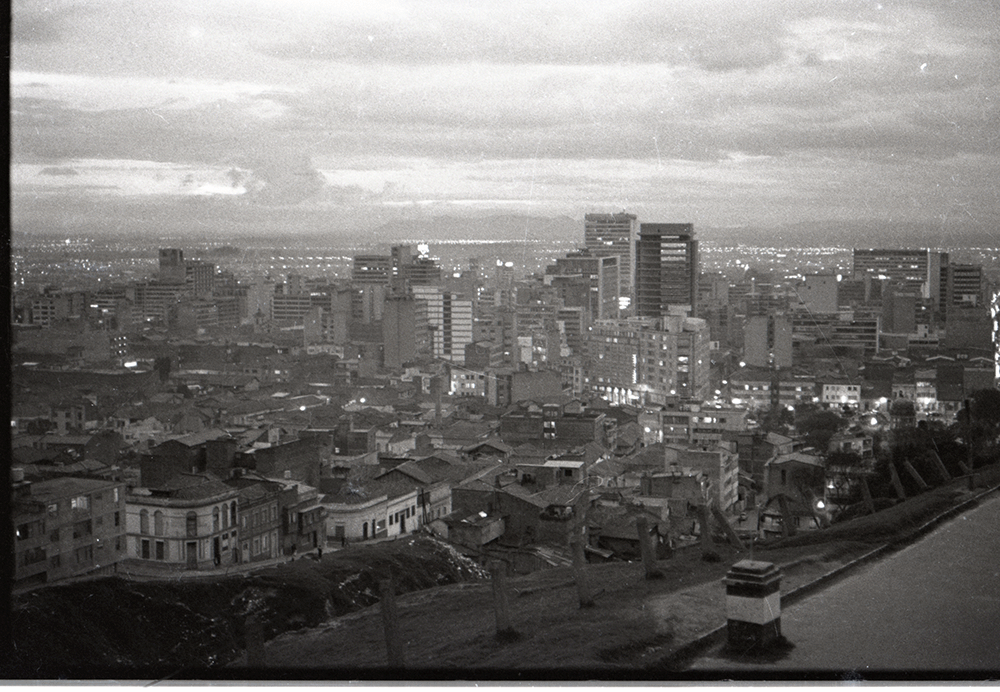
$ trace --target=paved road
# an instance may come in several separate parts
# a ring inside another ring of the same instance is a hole
[[[693,671],[739,671],[744,675],[767,677],[769,671],[819,671],[849,674],[855,671],[862,679],[866,672],[962,672],[1000,675],[1000,496],[996,496],[942,525],[920,541],[873,564],[785,610],[782,614],[782,633],[794,646],[782,659],[767,663],[736,662],[723,657],[719,646],[690,666]]]

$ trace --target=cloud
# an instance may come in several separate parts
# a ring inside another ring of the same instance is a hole
[[[95,9],[74,5],[60,8],[47,6],[41,9],[26,9],[12,13],[11,30],[11,38],[13,42],[36,44],[51,44],[61,42],[71,29],[74,22],[90,14],[94,13]]]
[[[679,203],[677,179],[699,194],[772,193],[772,179],[808,200],[868,199],[861,188],[843,182],[840,169],[860,175],[876,166],[882,173],[914,168],[907,184],[926,195],[925,184],[956,159],[995,162],[999,132],[1000,44],[994,5],[988,2],[773,0],[708,0],[669,3],[513,0],[501,5],[423,0],[358,3],[275,3],[226,0],[175,5],[110,3],[66,22],[54,19],[70,5],[54,0],[52,16],[20,0],[14,15],[50,43],[15,35],[11,112],[13,161],[57,167],[77,159],[138,160],[239,170],[239,178],[191,181],[185,195],[206,183],[247,191],[231,204],[269,206],[405,202],[410,199],[531,199],[528,190],[554,204],[562,196],[599,202],[603,194],[623,203],[649,195]],[[317,170],[398,171],[402,160],[492,167],[475,183],[439,172],[417,185],[412,173],[361,183],[325,180]],[[652,166],[665,172],[663,180],[634,176]],[[565,170],[573,162],[591,167],[590,175]]]

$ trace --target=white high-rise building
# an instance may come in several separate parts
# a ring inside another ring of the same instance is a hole
[[[473,301],[465,299],[459,294],[448,291],[436,286],[412,286],[413,298],[426,304],[427,324],[430,335],[432,356],[458,363],[464,363],[466,345],[473,342]]]

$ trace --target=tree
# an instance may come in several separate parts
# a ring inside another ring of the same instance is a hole
[[[776,408],[772,408],[766,411],[760,421],[762,429],[766,432],[773,432],[786,435],[794,424],[794,414],[784,406],[779,406]]]
[[[964,408],[958,413],[955,430],[973,450],[974,466],[995,461],[1000,454],[1000,391],[993,389],[980,389],[971,395],[968,409]]]
[[[827,449],[830,438],[845,425],[845,420],[834,411],[818,410],[809,412],[800,417],[797,412],[795,423],[796,431],[804,436],[807,445],[822,451]]]
[[[862,467],[864,460],[857,452],[837,450],[829,453],[826,457],[827,468],[833,467],[852,469]]]
[[[995,429],[1000,427],[1000,390],[994,389],[982,389],[972,393],[971,410],[973,421],[981,424],[985,427]]]

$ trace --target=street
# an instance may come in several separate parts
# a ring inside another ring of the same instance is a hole
[[[779,660],[764,663],[730,660],[716,647],[692,664],[690,671],[739,671],[767,678],[769,671],[832,671],[864,677],[865,672],[1000,672],[1000,497],[994,496],[982,504],[945,523],[917,542],[866,567],[781,612],[782,633],[794,648]]]

